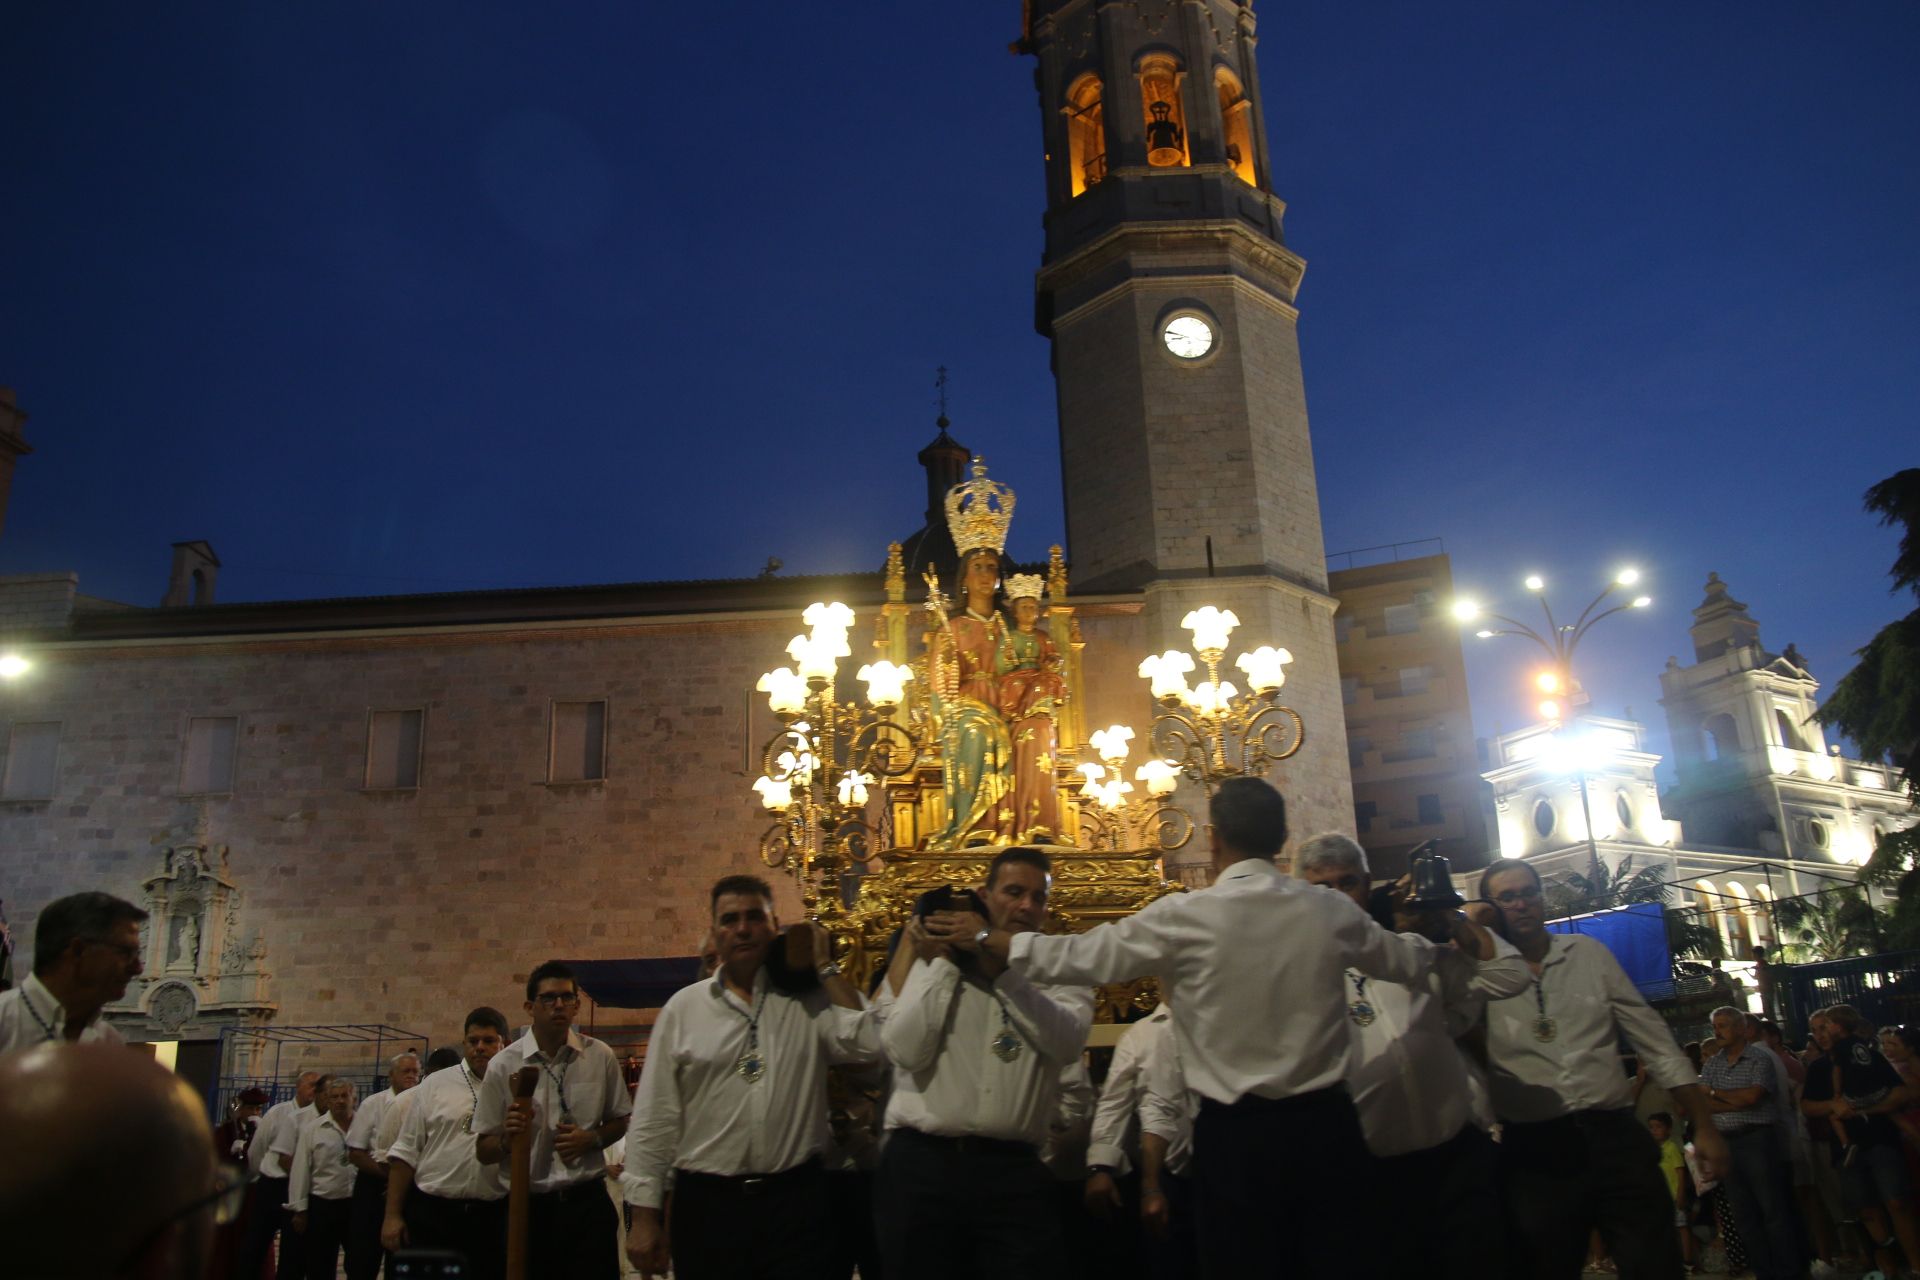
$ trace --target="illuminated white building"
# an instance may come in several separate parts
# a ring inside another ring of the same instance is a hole
[[[1592,716],[1536,725],[1492,740],[1487,772],[1500,855],[1529,860],[1548,880],[1586,871],[1596,855],[1614,872],[1630,857],[1632,871],[1657,866],[1661,881],[1683,887],[1669,902],[1713,912],[1730,958],[1745,959],[1755,944],[1773,944],[1768,902],[1854,881],[1879,835],[1914,823],[1898,769],[1844,758],[1829,750],[1813,717],[1818,686],[1793,647],[1774,655],[1760,645],[1757,623],[1714,574],[1691,629],[1696,663],[1686,667],[1671,659],[1661,677],[1678,782],[1662,797],[1654,773],[1662,757],[1646,749],[1644,725]]]

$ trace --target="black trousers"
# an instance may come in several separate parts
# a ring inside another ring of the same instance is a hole
[[[377,1280],[385,1256],[380,1243],[380,1231],[385,1211],[386,1179],[359,1171],[356,1175],[352,1198],[352,1216],[345,1250],[347,1280]]]
[[[597,1176],[560,1190],[532,1195],[530,1200],[528,1267],[528,1280],[618,1280],[620,1269],[618,1255],[618,1218],[602,1178]]]
[[[310,1196],[308,1201],[307,1226],[304,1236],[305,1271],[307,1280],[335,1280],[339,1268],[340,1256],[348,1235],[352,1212],[352,1198],[348,1196],[336,1200]]]
[[[1169,1204],[1169,1229],[1164,1237],[1143,1230],[1143,1255],[1147,1260],[1147,1273],[1156,1280],[1196,1280],[1201,1275],[1198,1230],[1195,1214],[1195,1192],[1190,1177],[1163,1171],[1161,1175],[1161,1189]]]
[[[670,1244],[675,1280],[826,1280],[829,1263],[829,1177],[812,1161],[784,1172],[759,1178],[724,1177],[681,1170],[675,1172],[670,1231]]]
[[[1675,1280],[1683,1274],[1671,1196],[1659,1166],[1659,1149],[1631,1110],[1581,1112],[1544,1122],[1507,1124],[1503,1130],[1498,1166],[1509,1244],[1508,1274],[1515,1280],[1575,1280],[1582,1273],[1590,1231],[1599,1230],[1623,1280]]]
[[[900,1127],[889,1134],[875,1181],[875,1226],[886,1274],[911,1280],[956,1280],[990,1276],[997,1280],[1054,1280],[1066,1270],[1052,1177],[1032,1147],[1021,1142],[968,1138],[943,1138]]]
[[[409,1195],[403,1210],[410,1248],[453,1251],[464,1255],[473,1280],[499,1280],[503,1276],[506,1241],[507,1201],[503,1199],[489,1201],[442,1198],[421,1191],[416,1187]]]
[[[1193,1168],[1202,1274],[1209,1277],[1298,1277],[1304,1280],[1376,1280],[1384,1274],[1379,1255],[1380,1225],[1366,1209],[1371,1200],[1363,1193],[1373,1166],[1353,1103],[1343,1084],[1280,1100],[1247,1096],[1230,1105],[1204,1100],[1195,1123]]]
[[[276,1238],[281,1242],[275,1275],[276,1280],[293,1280],[304,1273],[304,1261],[298,1237],[292,1235],[284,1206],[289,1193],[289,1179],[285,1177],[273,1178],[263,1176],[254,1182],[251,1193],[253,1198],[248,1220],[248,1232],[240,1251],[237,1275],[241,1280],[260,1280]]]
[[[1507,1267],[1504,1235],[1495,1228],[1502,1218],[1494,1141],[1477,1127],[1468,1125],[1452,1138],[1432,1147],[1378,1160],[1378,1181],[1370,1199],[1388,1210],[1393,1228],[1384,1232],[1387,1263],[1394,1274],[1431,1276],[1439,1280],[1478,1280],[1505,1275]]]
[[[828,1228],[828,1280],[850,1280],[856,1269],[862,1280],[881,1280],[884,1275],[874,1231],[873,1198],[873,1174],[864,1170],[826,1173],[829,1230]]]

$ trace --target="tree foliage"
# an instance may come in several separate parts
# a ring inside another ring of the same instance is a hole
[[[1885,945],[1880,914],[1870,905],[1864,889],[1851,885],[1779,901],[1775,909],[1776,928],[1784,935],[1783,941],[1804,953],[1796,958],[1813,963],[1878,952]]]
[[[1603,910],[1629,904],[1666,901],[1668,886],[1661,878],[1663,868],[1656,865],[1633,870],[1634,857],[1630,852],[1611,869],[1602,861],[1596,861],[1586,873],[1570,872],[1547,883],[1542,894],[1549,919]]]

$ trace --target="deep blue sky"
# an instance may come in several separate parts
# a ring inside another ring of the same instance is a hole
[[[203,536],[220,551],[227,600],[755,573],[770,554],[798,573],[872,564],[921,517],[915,450],[932,435],[934,366],[952,367],[954,432],[1021,491],[1012,551],[1033,558],[1061,534],[1053,386],[1030,312],[1043,185],[1030,62],[1008,55],[1018,0],[887,4],[429,4],[38,6],[11,15],[0,123],[0,374],[33,417],[0,550],[0,572],[77,568],[84,591],[149,604],[162,592],[170,541]],[[1752,604],[1772,648],[1796,640],[1828,681],[1900,606],[1885,590],[1894,540],[1859,512],[1860,491],[1916,458],[1920,358],[1920,6],[1697,3],[1295,4],[1261,4],[1263,84],[1290,244],[1309,261],[1300,324],[1329,550],[1441,536],[1463,584],[1518,607],[1518,575],[1539,568],[1575,608],[1625,558],[1645,568],[1658,608],[1596,632],[1582,669],[1599,708],[1658,720],[1656,672],[1684,635],[1708,569]],[[1478,727],[1518,727],[1522,651],[1471,647]]]

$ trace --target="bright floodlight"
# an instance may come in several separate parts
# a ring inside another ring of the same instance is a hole
[[[1530,574],[1524,580],[1524,586],[1530,591],[1538,592],[1544,589],[1544,578],[1538,574]]]
[[[1535,683],[1540,692],[1547,694],[1557,693],[1560,689],[1560,680],[1558,675],[1551,671],[1542,671],[1535,676]]]
[[[1629,567],[1621,570],[1616,576],[1615,582],[1622,586],[1632,586],[1639,580],[1640,575],[1637,569]]]
[[[1463,622],[1472,620],[1480,614],[1480,607],[1477,602],[1471,599],[1463,598],[1454,601],[1451,607],[1453,615],[1456,619]]]
[[[1652,597],[1646,595],[1642,595],[1635,598],[1631,603],[1631,607],[1636,608],[1645,608],[1650,606],[1652,602]]]
[[[8,653],[0,656],[0,678],[12,680],[22,675],[32,666],[28,660],[16,653]]]
[[[1490,638],[1496,635],[1496,631],[1489,629],[1482,629],[1475,633],[1476,637],[1481,639]]]
[[[1538,713],[1543,720],[1559,720],[1561,713],[1560,703],[1551,699],[1540,701],[1537,708]]]

